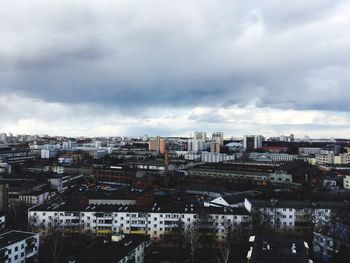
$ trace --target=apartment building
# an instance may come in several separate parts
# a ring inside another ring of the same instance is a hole
[[[0,235],[0,262],[13,263],[38,262],[39,240],[39,235],[35,233],[24,232],[20,231],[15,231],[13,230]]]
[[[298,262],[311,263],[313,262],[310,258],[309,246],[307,242],[298,239],[292,238],[283,237],[261,236],[252,236],[249,238],[250,246],[250,250],[248,251],[247,258],[248,263],[254,263],[277,262],[281,263]]]
[[[128,235],[117,233],[112,235],[110,240],[104,240],[104,242],[97,242],[90,246],[86,249],[76,256],[72,256],[69,262],[72,263],[84,263],[107,262],[126,263],[130,262],[139,263],[144,263],[145,249],[150,245],[150,241],[147,237],[139,235]]]
[[[44,203],[49,197],[49,192],[47,191],[34,191],[28,194],[23,194],[19,195],[19,200],[25,204],[28,205],[38,205]]]
[[[251,223],[251,217],[249,212],[244,208],[194,207],[193,205],[189,205],[182,207],[167,206],[167,207],[160,206],[155,203],[151,206],[147,207],[143,207],[134,205],[102,205],[74,206],[63,203],[61,204],[45,204],[29,209],[28,214],[28,221],[31,228],[42,228],[43,231],[48,228],[54,226],[68,233],[79,232],[85,230],[90,230],[98,236],[109,235],[116,232],[122,232],[126,234],[142,234],[150,236],[153,239],[159,239],[166,235],[175,233],[179,228],[184,229],[193,223],[202,222],[209,222],[211,227],[216,233],[218,239],[224,239],[226,231],[225,228],[228,224],[238,230],[239,227],[250,227]]]
[[[290,229],[297,231],[301,231],[308,227],[312,226],[312,224],[320,224],[318,225],[326,224],[331,219],[332,213],[340,209],[350,209],[350,204],[339,201],[314,201],[284,200],[270,199],[272,200],[251,200],[245,199],[245,208],[254,215],[260,215],[260,220],[265,222],[276,229],[279,229],[283,231]]]

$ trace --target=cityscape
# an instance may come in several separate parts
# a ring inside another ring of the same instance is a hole
[[[245,135],[240,138],[225,136],[223,132],[190,132],[188,137],[150,137],[146,135],[137,137],[74,137],[39,135],[14,135],[10,133],[0,133],[0,192],[1,226],[3,233],[0,237],[2,262],[223,262],[348,262],[350,249],[350,139],[313,139],[306,136],[299,138],[292,134],[266,138],[262,135]]]
[[[190,0],[29,0],[0,1],[0,263],[350,263],[350,1],[340,0]]]

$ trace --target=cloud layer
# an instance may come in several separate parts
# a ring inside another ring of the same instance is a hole
[[[350,96],[347,88],[350,81],[350,36],[348,32],[350,25],[350,4],[346,1],[322,0],[298,1],[235,1],[229,0],[165,1],[159,0],[139,1],[133,0],[103,1],[25,1],[15,0],[4,3],[0,11],[0,92],[2,100],[10,99],[17,106],[15,110],[2,102],[0,106],[2,130],[21,131],[46,132],[71,135],[100,135],[157,133],[167,135],[181,135],[195,129],[210,130],[223,130],[227,133],[246,132],[252,133],[309,132],[316,136],[323,136],[330,133],[329,125],[333,125],[332,135],[346,136],[350,108],[349,104]],[[52,125],[52,120],[63,121],[66,127]]]

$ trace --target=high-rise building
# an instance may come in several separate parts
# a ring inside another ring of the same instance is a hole
[[[193,139],[191,135],[190,138],[188,141],[188,151],[195,152],[200,152],[206,149],[207,147],[207,140],[206,133],[204,132],[194,132]]]
[[[205,132],[194,132],[194,134],[193,139],[202,141],[204,143],[207,141],[206,134]]]
[[[249,151],[254,151],[252,150],[260,148],[262,147],[262,143],[263,137],[260,135],[245,135],[244,138],[243,142],[243,146],[244,150]]]
[[[218,142],[212,141],[214,142],[210,142],[210,152],[220,153],[220,144]]]
[[[156,136],[156,137],[149,140],[149,150],[152,151],[156,151],[160,153],[160,154],[164,154],[165,152],[165,139],[161,138],[158,136]]]
[[[212,140],[219,144],[221,146],[223,146],[223,141],[224,139],[223,132],[214,132],[212,135]]]
[[[5,133],[0,133],[0,143],[7,143],[7,134]]]
[[[203,150],[204,150],[205,146],[205,144],[202,140],[196,139],[189,139],[188,142],[188,151],[195,152],[199,152]]]

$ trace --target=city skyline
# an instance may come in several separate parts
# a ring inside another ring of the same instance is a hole
[[[349,95],[347,91],[350,63],[348,53],[350,38],[347,32],[350,25],[350,4],[345,1],[295,1],[291,3],[268,1],[260,4],[255,1],[184,1],[177,2],[151,1],[101,1],[97,2],[77,1],[42,1],[38,0],[25,3],[13,0],[0,9],[0,30],[3,43],[0,48],[0,127],[3,132],[76,136],[115,136],[140,135],[187,136],[190,130],[219,130],[231,135],[262,134],[269,136],[292,133],[299,137],[307,134],[312,138],[349,137],[350,133]]]

